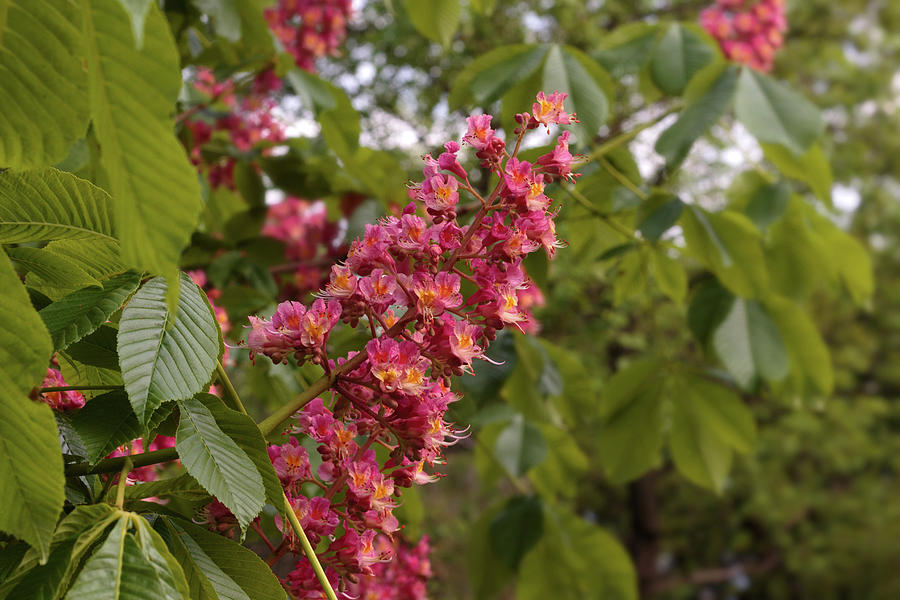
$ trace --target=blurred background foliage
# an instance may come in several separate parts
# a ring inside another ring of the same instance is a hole
[[[696,22],[705,1],[470,0],[461,4],[458,29],[425,38],[404,2],[360,2],[341,56],[319,61],[319,79],[288,78],[293,90],[278,107],[300,137],[277,154],[264,156],[257,149],[237,155],[236,192],[209,188],[203,227],[181,260],[184,268],[204,268],[239,338],[245,316],[272,306],[284,249],[258,236],[273,189],[326,202],[329,219],[343,222],[345,240],[356,237],[365,223],[404,202],[404,181],[417,175],[417,156],[462,133],[462,118],[475,108],[510,116],[499,94],[478,98],[458,89],[472,63],[498,47],[514,44],[565,44],[606,68],[611,84],[609,115],[596,138],[578,148],[588,154],[621,134],[660,121],[602,156],[634,184],[625,186],[591,162],[574,192],[554,190],[561,206],[559,235],[569,243],[552,264],[539,259],[527,267],[544,292],[540,342],[512,334],[500,336],[490,353],[502,366],[482,365],[477,376],[460,379],[466,397],[453,408],[457,423],[471,427],[471,436],[449,450],[443,481],[406,494],[401,516],[408,537],[431,536],[434,598],[546,598],[565,588],[592,598],[634,597],[633,580],[646,598],[900,598],[900,507],[897,503],[900,363],[900,211],[898,207],[900,3],[874,0],[788,1],[789,31],[772,76],[788,82],[821,110],[827,129],[819,142],[832,167],[791,169],[790,161],[761,148],[728,113],[696,145],[680,169],[669,171],[652,146],[684,105],[648,74],[640,23]],[[686,459],[672,463],[697,423],[675,405],[693,397],[749,407],[756,427],[737,416],[712,453],[725,464],[700,467]],[[208,26],[192,3],[169,0],[164,5],[186,65],[215,65],[219,76],[254,68],[252,51],[219,43],[201,50],[194,33]],[[303,386],[303,374],[259,364],[235,375],[251,411],[261,416]],[[682,248],[703,246],[702,214],[713,220],[726,207],[752,220],[764,258],[742,238],[742,226],[715,221],[738,261],[738,272]],[[350,108],[319,103],[322,81],[341,88],[359,114],[359,148],[346,142]],[[732,294],[762,269],[772,284],[736,299]],[[874,293],[861,249],[830,231],[833,222],[851,234],[872,258]],[[753,356],[748,367],[728,351],[743,342]],[[335,339],[336,350],[355,348],[358,339]],[[805,185],[773,183],[778,172]],[[327,259],[335,252],[321,249],[307,260]],[[244,166],[260,163],[263,177]],[[672,203],[672,192],[692,208]],[[650,197],[635,198],[633,185]]]

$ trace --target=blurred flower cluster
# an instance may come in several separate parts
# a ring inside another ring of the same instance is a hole
[[[315,72],[315,59],[327,55],[336,55],[346,35],[346,24],[351,12],[351,0],[279,0],[277,6],[265,10],[265,16],[270,28],[288,53],[292,55],[298,67],[311,72]]]
[[[784,0],[716,0],[715,4],[705,9],[700,16],[700,23],[719,43],[727,58],[765,72],[772,69],[775,52],[783,45],[783,35],[787,29]]]

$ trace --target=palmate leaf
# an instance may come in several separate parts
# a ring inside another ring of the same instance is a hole
[[[175,578],[165,558],[147,541],[143,548],[137,538],[127,530],[132,520],[131,515],[124,515],[94,554],[89,558],[66,596],[66,600],[187,600],[175,585]]]
[[[0,319],[3,325],[0,329],[0,508],[0,530],[15,535],[40,550],[42,559],[46,559],[55,522],[63,504],[65,482],[56,423],[49,406],[29,400],[28,394],[33,387],[39,384],[45,373],[52,349],[48,332],[30,302],[26,292],[5,255],[0,254]]]
[[[77,2],[70,0],[0,0],[0,80],[4,81],[0,89],[0,167],[31,168],[57,163],[65,158],[71,145],[86,132],[88,120],[88,110],[85,75],[80,60],[82,43]]]
[[[461,14],[460,0],[433,0],[429,2],[421,2],[417,0],[406,0],[405,7],[411,22],[421,34],[427,38],[440,43],[447,49],[459,25]]]
[[[174,316],[168,311],[166,301],[167,283],[160,277],[150,280],[135,294],[123,311],[118,336],[119,359],[126,390],[139,422],[145,426],[156,407],[164,402],[190,398],[203,389],[210,381],[219,354],[219,332],[217,323],[201,291],[186,275],[182,274],[177,310]]]
[[[176,449],[184,467],[204,487],[234,513],[243,530],[259,514],[265,503],[265,492],[262,478],[256,466],[243,449],[218,426],[212,412],[197,399],[189,399],[179,402],[181,417],[176,435]]]
[[[170,115],[181,86],[181,78],[177,50],[165,18],[155,5],[151,5],[144,24],[144,39],[140,50],[136,49],[129,16],[117,0],[83,0],[84,35],[93,43],[88,45],[87,61],[92,121],[101,147],[101,162],[109,190],[115,200],[116,228],[122,241],[122,256],[127,264],[156,273],[171,274],[176,267],[181,250],[187,245],[202,206],[199,184],[183,148],[175,137]]]
[[[184,568],[192,589],[192,598],[221,598],[225,600],[284,600],[287,595],[270,568],[252,551],[229,539],[185,521],[160,516],[154,526],[163,536],[174,555],[178,557]],[[204,593],[195,593],[196,589],[203,589]],[[210,595],[210,585],[213,589],[215,595]]]
[[[280,511],[284,505],[282,487],[268,454],[266,442],[259,428],[251,417],[226,407],[218,397],[210,394],[201,394],[197,396],[212,413],[219,428],[237,444],[247,455],[255,465],[261,476],[264,484],[266,495],[266,501]]]
[[[51,336],[55,350],[62,350],[94,331],[107,321],[110,316],[119,309],[124,301],[137,287],[141,277],[132,271],[104,281],[101,288],[92,287],[79,290],[44,308],[39,313]]]
[[[0,243],[8,243],[70,239],[117,241],[112,220],[111,200],[108,194],[98,187],[71,174],[51,168],[19,172],[7,171],[0,174]]]

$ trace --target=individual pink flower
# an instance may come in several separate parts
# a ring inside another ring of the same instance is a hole
[[[532,113],[535,120],[539,123],[549,127],[552,124],[569,124],[577,121],[574,114],[567,113],[564,108],[563,103],[568,94],[555,91],[547,97],[542,90],[537,95],[537,101],[533,104]]]

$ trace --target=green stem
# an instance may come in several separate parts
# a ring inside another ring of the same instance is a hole
[[[597,158],[597,161],[622,185],[631,191],[642,200],[647,200],[648,196],[644,191],[639,188],[626,176],[622,173],[610,162],[602,156]]]
[[[581,192],[574,188],[562,186],[565,191],[574,199],[580,203],[585,208],[594,215],[603,220],[612,228],[625,237],[639,242],[644,240],[636,238],[633,232],[617,221],[612,218],[612,215],[603,212],[596,208]]]
[[[295,533],[300,540],[304,553],[312,566],[323,589],[330,600],[338,600],[308,539],[293,509],[287,496],[283,491],[284,506],[288,518]],[[220,362],[217,365],[217,372],[220,379],[238,410],[246,415],[247,413],[241,401]],[[330,384],[333,380],[333,376],[319,379],[324,380]],[[309,393],[309,389],[303,393]]]
[[[116,507],[121,510],[123,509],[127,476],[132,467],[132,461],[130,455],[131,447],[129,443],[126,447],[126,454],[124,463],[120,473],[116,498]]]
[[[110,473],[121,470],[126,461],[131,460],[133,468],[147,466],[179,459],[175,447],[150,452],[146,452],[126,457],[117,457],[103,460],[92,466],[89,462],[67,464],[65,470],[66,476],[78,476],[90,474]]]
[[[287,496],[283,494],[286,513],[293,530],[299,539],[305,555],[306,555],[325,593],[329,600],[337,600],[336,594],[332,588],[316,555],[293,509]]]
[[[226,404],[231,408],[247,415],[247,413],[236,391],[227,375],[221,362],[217,361],[216,369],[219,382],[223,385]]]
[[[91,385],[85,386],[77,385],[75,386],[60,386],[39,388],[40,393],[73,391],[86,390],[116,390],[125,388],[121,385]]]

